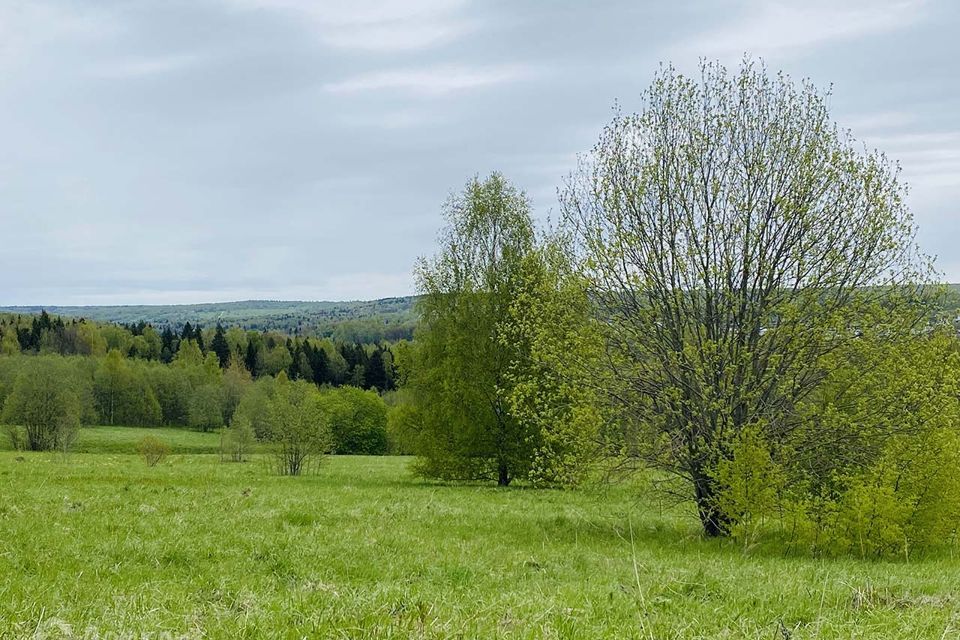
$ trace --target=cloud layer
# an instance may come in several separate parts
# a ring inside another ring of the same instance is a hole
[[[1,304],[168,303],[256,298],[345,299],[412,293],[411,269],[416,257],[433,251],[443,200],[473,175],[500,169],[529,192],[542,219],[555,207],[555,190],[579,153],[590,148],[616,101],[631,111],[661,60],[691,71],[703,55],[734,63],[745,53],[764,56],[769,66],[835,89],[831,104],[838,121],[866,143],[901,161],[924,249],[940,256],[939,266],[949,279],[960,282],[960,214],[960,93],[954,63],[960,56],[960,6],[950,0],[776,0],[695,0],[673,3],[519,3],[471,0],[183,0],[138,2],[39,0],[0,4],[0,226],[6,241],[0,250]]]

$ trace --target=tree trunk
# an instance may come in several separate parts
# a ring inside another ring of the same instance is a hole
[[[716,504],[717,488],[714,480],[702,474],[697,474],[694,480],[695,499],[704,534],[709,538],[728,535],[730,522],[718,508]]]
[[[508,486],[511,480],[509,476],[507,466],[504,462],[500,462],[498,466],[498,486]]]

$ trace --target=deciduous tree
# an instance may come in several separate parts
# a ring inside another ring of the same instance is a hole
[[[689,78],[669,67],[662,69],[646,93],[644,107],[638,114],[615,116],[571,180],[562,197],[563,224],[574,240],[575,257],[605,342],[607,399],[644,430],[644,459],[690,480],[705,533],[725,534],[728,524],[717,507],[718,483],[714,470],[730,455],[726,444],[748,428],[768,442],[783,441],[798,429],[797,405],[817,388],[827,374],[823,358],[858,336],[867,312],[909,310],[928,271],[928,263],[916,250],[913,225],[897,170],[882,154],[866,152],[829,118],[826,95],[807,83],[797,84],[746,61],[735,74],[716,64],[705,64],[699,77]],[[891,323],[887,337],[894,338],[906,325]]]
[[[495,479],[501,486],[528,474],[535,445],[529,429],[510,411],[508,373],[524,355],[521,345],[502,340],[502,328],[517,293],[521,261],[534,245],[534,231],[526,196],[508,183],[502,175],[494,173],[485,180],[473,179],[461,194],[450,199],[445,210],[447,222],[440,253],[434,259],[421,261],[417,268],[421,321],[415,344],[417,352],[410,383],[422,420],[418,448],[420,473],[445,478]]]

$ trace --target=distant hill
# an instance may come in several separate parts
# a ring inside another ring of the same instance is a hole
[[[370,342],[411,338],[415,324],[414,305],[415,297],[409,296],[366,301],[278,301],[256,300],[234,302],[179,305],[54,306],[18,306],[0,307],[0,312],[34,314],[44,310],[51,314],[69,317],[81,317],[100,322],[135,324],[142,321],[158,327],[166,326],[181,327],[186,323],[208,327],[220,322],[226,327],[233,326],[260,331],[276,331],[293,335],[313,335],[351,341]]]
[[[0,306],[0,313],[38,314],[42,309],[51,314],[69,317],[81,317],[100,322],[135,324],[142,321],[160,327],[168,325],[179,329],[187,322],[205,327],[213,326],[219,321],[226,327],[234,326],[257,331],[275,331],[291,335],[326,337],[349,342],[371,342],[411,339],[416,324],[415,295],[364,301],[285,301],[253,300],[233,302],[177,305],[50,306]],[[960,284],[949,284],[945,305],[948,310],[960,312]]]

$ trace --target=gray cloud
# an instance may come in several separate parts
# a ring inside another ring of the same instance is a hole
[[[939,266],[949,279],[960,282],[960,215],[960,94],[953,62],[960,57],[960,7],[949,0],[852,0],[846,3],[742,0],[641,3],[619,0],[600,3],[443,0],[333,0],[182,0],[145,2],[39,0],[0,4],[0,222],[5,241],[0,254],[0,302],[7,304],[182,302],[252,298],[346,299],[411,293],[411,266],[418,255],[433,252],[442,202],[471,176],[499,168],[529,192],[542,219],[555,207],[556,188],[608,119],[615,100],[631,111],[661,60],[691,71],[702,55],[735,64],[744,53],[763,56],[770,67],[834,88],[832,105],[836,118],[868,146],[880,148],[901,162],[925,250],[940,255]]]

